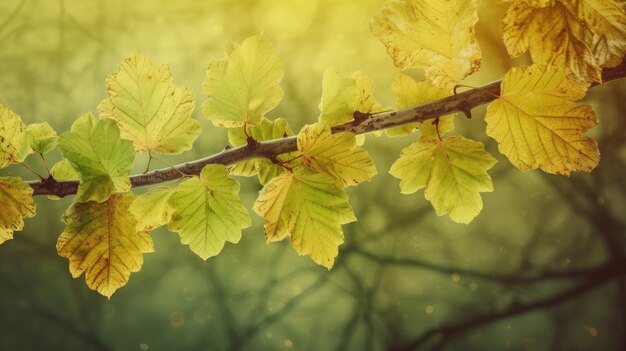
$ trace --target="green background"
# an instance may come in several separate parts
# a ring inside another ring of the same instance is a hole
[[[469,350],[619,350],[625,348],[626,283],[622,275],[595,285],[599,272],[585,273],[623,252],[626,205],[626,156],[625,81],[591,89],[585,101],[592,104],[602,123],[589,134],[598,139],[603,158],[594,173],[560,177],[514,169],[485,135],[484,107],[476,109],[472,121],[459,115],[455,132],[482,142],[500,162],[491,170],[495,192],[483,194],[484,210],[470,225],[461,225],[436,215],[422,194],[400,195],[397,180],[387,174],[390,165],[415,137],[368,139],[366,147],[375,159],[379,174],[370,182],[348,190],[358,222],[344,226],[346,241],[331,272],[296,254],[286,242],[265,244],[261,219],[252,213],[253,222],[238,245],[227,244],[222,254],[205,262],[179,243],[178,237],[164,229],[153,232],[156,252],[145,256],[144,266],[110,301],[85,287],[84,278],[71,279],[67,259],[57,256],[54,243],[64,228],[59,218],[72,201],[37,197],[37,217],[26,220],[25,230],[0,247],[0,350],[385,350],[432,334],[422,349]],[[382,45],[369,34],[368,23],[381,1],[345,0],[197,1],[113,0],[83,1],[3,0],[0,4],[0,102],[20,114],[25,123],[48,122],[62,134],[80,114],[92,111],[105,96],[104,76],[115,72],[121,60],[135,48],[157,63],[169,63],[176,83],[194,89],[198,107],[204,99],[201,88],[209,61],[222,58],[226,44],[263,32],[276,43],[277,54],[285,61],[284,100],[268,117],[286,117],[295,130],[317,119],[323,69],[331,65],[346,73],[361,70],[374,79],[377,97],[383,106],[394,106],[390,86],[396,72]],[[483,0],[476,32],[483,54],[483,68],[463,83],[478,86],[500,78],[509,67],[527,62],[526,57],[510,60],[501,41],[500,20],[506,6]],[[225,131],[210,125],[196,107],[195,116],[205,128],[191,151],[164,159],[176,163],[192,160],[221,151],[227,143]],[[251,209],[260,186],[253,179],[241,179],[243,202]],[[14,166],[0,173],[33,177]],[[136,172],[145,169],[146,157],[136,159]],[[562,292],[582,285],[584,289],[564,297]],[[47,158],[51,164],[60,158],[57,150]],[[29,162],[43,172],[35,157]]]

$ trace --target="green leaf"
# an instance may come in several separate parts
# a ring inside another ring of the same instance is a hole
[[[36,208],[35,203],[32,197],[33,189],[18,177],[0,177],[0,244],[8,240],[13,238],[13,232],[22,230],[24,225],[23,218],[29,218],[34,216]]]
[[[322,96],[319,108],[321,112],[318,120],[332,126],[346,123],[354,119],[354,112],[358,111],[365,114],[378,112],[382,110],[381,106],[375,99],[373,95],[373,81],[362,72],[358,71],[350,76],[344,74],[333,68],[327,68],[324,74],[322,85]]]
[[[403,194],[411,194],[425,187],[425,196],[432,204],[438,216],[449,213],[451,219],[460,223],[468,223],[479,214],[483,206],[480,192],[489,192],[493,191],[491,179],[487,172],[497,161],[485,151],[482,143],[467,139],[460,136],[452,136],[442,140],[432,137],[425,137],[403,149],[400,157],[391,167],[390,174],[400,179],[400,189]]]
[[[27,157],[30,152],[27,136],[26,127],[19,115],[14,112],[0,103],[0,169],[15,163],[20,163]]]
[[[268,182],[261,191],[254,207],[254,211],[265,219],[264,231],[268,242],[281,240],[289,236],[292,245],[299,255],[309,255],[313,261],[329,269],[331,268],[338,253],[338,247],[343,241],[343,233],[341,225],[356,220],[341,181],[325,173],[314,173],[304,168],[297,168],[292,172],[286,172]]]
[[[315,172],[325,172],[336,178],[341,180],[345,185],[356,185],[360,183],[368,181],[377,173],[373,161],[367,152],[362,148],[357,146],[355,134],[344,132],[332,134],[330,128],[323,123],[318,123],[306,126],[298,133],[298,148],[302,154],[302,162],[306,167]]]
[[[250,226],[250,218],[247,210],[242,203],[238,196],[239,184],[229,177],[225,167],[217,164],[211,164],[204,167],[199,175],[182,183],[170,199],[170,204],[174,211],[168,226],[169,230],[179,234],[182,243],[190,246],[191,250],[204,260],[217,255],[223,249],[225,242],[238,243],[241,237],[241,230]]]
[[[170,203],[171,196],[175,193],[175,189],[167,187],[156,187],[136,198],[130,207],[130,211],[137,219],[137,230],[145,231],[149,231],[169,222],[171,220],[174,209]]]
[[[243,176],[251,176],[258,174],[259,180],[263,185],[276,176],[283,173],[285,169],[279,165],[274,164],[270,160],[263,158],[258,158],[237,163],[229,168],[229,172],[234,175]],[[257,141],[264,141],[282,138],[286,136],[290,136],[294,134],[287,121],[283,118],[279,118],[273,121],[263,119],[258,126],[247,126],[248,135],[252,136]],[[239,146],[247,144],[247,138],[243,128],[233,128],[228,130],[229,143],[234,146]],[[292,159],[296,153],[276,155],[277,160],[282,161]]]
[[[63,134],[60,138],[60,148],[63,155],[80,175],[80,182],[75,200],[77,202],[94,201],[101,202],[107,200],[111,194],[118,192],[127,192],[130,188],[130,182],[129,177],[135,155],[132,142],[120,138],[120,130],[113,120],[96,121],[92,114],[86,114],[75,121],[70,132]]]
[[[62,220],[67,226],[58,239],[56,247],[60,256],[69,258],[70,272],[75,279],[85,272],[86,283],[88,287],[110,298],[114,292],[128,282],[131,272],[136,272],[141,269],[143,262],[143,253],[153,252],[153,241],[147,232],[136,230],[136,219],[128,210],[135,197],[131,193],[113,195],[103,203],[94,202],[76,203],[63,215]]]
[[[204,116],[216,125],[230,128],[241,127],[245,124],[258,124],[264,115],[278,105],[283,96],[283,92],[279,85],[284,73],[283,63],[274,53],[274,47],[270,40],[263,35],[258,35],[247,38],[240,46],[234,44],[226,51],[227,58],[209,63],[206,80],[203,85],[203,92],[209,97],[202,105]]]
[[[30,147],[33,152],[40,154],[45,154],[55,149],[58,145],[58,137],[56,133],[48,123],[36,123],[28,125],[27,130],[27,136],[29,143]]]
[[[133,52],[124,60],[117,73],[106,77],[107,89],[110,97],[101,102],[98,109],[101,118],[110,118],[117,122],[124,138],[132,140],[138,152],[153,151],[164,154],[177,154],[191,148],[193,143],[201,132],[201,126],[199,122],[191,118],[195,105],[194,93],[191,89],[174,85],[170,70],[167,65],[153,65],[151,61],[137,52]]]
[[[392,89],[396,102],[397,109],[404,109],[422,105],[450,96],[453,92],[450,88],[434,85],[428,81],[423,81],[417,82],[409,76],[400,72],[394,79]],[[440,136],[454,129],[454,118],[455,114],[450,114],[439,117],[437,128],[433,125],[435,119],[431,119],[427,120],[422,123],[418,122],[391,128],[385,130],[387,135],[392,137],[409,135],[417,128],[421,129],[422,135],[434,136],[438,129]]]

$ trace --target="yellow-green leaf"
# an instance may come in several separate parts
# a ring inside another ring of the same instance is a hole
[[[137,197],[133,202],[129,210],[137,219],[137,224],[136,229],[140,231],[149,231],[169,222],[171,220],[174,209],[170,204],[170,199],[176,190],[168,187],[157,187]]]
[[[430,201],[439,216],[449,213],[451,219],[460,223],[468,223],[479,214],[483,206],[480,192],[489,192],[493,191],[491,179],[487,172],[497,161],[484,150],[483,144],[460,136],[452,136],[441,140],[433,137],[424,137],[402,150],[400,158],[391,166],[390,174],[400,179],[400,188],[402,193],[411,194],[423,188],[426,199]]]
[[[58,162],[51,168],[50,172],[54,179],[58,181],[80,180],[80,173],[75,170],[70,161],[66,159],[62,159],[62,160]]]
[[[378,112],[382,110],[381,106],[375,99],[373,95],[373,81],[362,72],[358,71],[349,76],[344,74],[333,68],[327,68],[324,74],[322,85],[322,97],[319,106],[321,113],[318,121],[326,123],[332,126],[342,124],[350,121],[354,119],[354,112],[358,111],[365,114]]]
[[[27,138],[26,126],[22,121],[20,116],[4,105],[0,104],[0,169],[8,166],[14,163],[22,162],[28,155],[30,151],[29,144]]]
[[[591,171],[599,163],[599,151],[596,141],[586,136],[586,132],[598,123],[591,106],[576,102],[585,95],[588,84],[575,81],[568,77],[568,72],[557,69],[534,65],[529,67],[514,68],[505,74],[501,87],[501,96],[488,106],[485,119],[487,123],[487,134],[498,142],[500,152],[507,156],[513,165],[522,170],[539,168],[549,173],[567,175],[572,171]]]
[[[106,79],[109,98],[102,101],[98,109],[101,118],[110,118],[117,122],[124,138],[132,140],[138,152],[151,151],[166,154],[177,154],[189,149],[201,131],[201,126],[199,122],[191,118],[195,105],[194,92],[188,88],[174,85],[170,70],[167,65],[153,65],[151,61],[137,52],[133,52],[124,60],[116,74],[109,75]]]
[[[284,172],[284,168],[271,162],[270,160],[263,158],[258,158],[241,162],[229,167],[229,172],[234,175],[243,176],[252,176],[258,174],[259,180],[263,185],[272,178]],[[273,121],[264,119],[257,125],[247,126],[247,133],[257,141],[264,141],[282,138],[286,136],[290,136],[294,134],[287,121],[283,118],[279,118]],[[228,130],[229,143],[234,146],[241,146],[247,144],[247,139],[243,127],[239,128],[232,128]],[[288,160],[295,157],[295,153],[276,155],[277,160],[282,161]]]
[[[0,244],[8,240],[13,238],[13,232],[22,230],[24,225],[23,218],[29,218],[34,216],[36,208],[35,203],[32,197],[33,189],[18,177],[0,177]]]
[[[226,52],[227,58],[209,63],[206,80],[203,85],[203,90],[208,99],[202,104],[203,112],[205,117],[213,122],[216,126],[235,127],[240,127],[246,124],[258,124],[264,115],[278,105],[283,96],[283,92],[279,85],[284,73],[283,63],[274,53],[274,46],[270,40],[263,35],[258,35],[247,38],[240,46],[232,44]]]
[[[377,173],[373,161],[367,152],[356,144],[356,139],[354,134],[348,132],[344,132],[332,134],[330,129],[325,123],[318,123],[306,126],[298,133],[298,148],[302,154],[302,162],[306,167],[315,172],[325,172],[336,178],[341,180],[345,185],[356,185],[369,180]]]
[[[412,77],[402,73],[396,75],[392,84],[392,89],[396,102],[397,109],[404,109],[422,105],[431,102],[450,96],[452,92],[450,88],[433,85],[431,82],[427,81],[416,82]],[[423,123],[418,122],[391,128],[385,130],[387,135],[392,137],[410,135],[415,129],[419,128],[423,135],[433,136],[438,131],[441,136],[454,129],[454,118],[455,114],[450,114],[439,117],[436,128],[434,124],[435,119],[428,120]]]
[[[55,149],[58,145],[58,137],[56,133],[48,123],[36,123],[28,125],[27,130],[27,136],[29,143],[30,147],[34,153],[45,154]]]
[[[153,241],[147,232],[136,230],[136,219],[128,210],[135,197],[130,193],[113,195],[107,201],[100,203],[96,202],[74,203],[63,216],[62,220],[67,226],[58,239],[56,247],[60,256],[69,258],[70,272],[75,279],[85,272],[86,283],[88,287],[110,298],[114,292],[128,282],[131,272],[136,272],[141,269],[143,262],[143,253],[153,252]]]
[[[338,247],[343,241],[343,233],[341,225],[356,220],[341,181],[324,173],[314,173],[304,168],[297,168],[292,172],[286,172],[268,182],[262,190],[254,206],[254,211],[265,219],[264,231],[268,242],[281,240],[289,236],[292,245],[299,255],[309,255],[313,261],[329,269],[331,268],[338,253]]]
[[[183,244],[189,245],[192,251],[205,260],[220,253],[226,241],[233,243],[238,243],[241,237],[241,230],[250,226],[250,218],[247,210],[242,203],[238,196],[239,184],[228,176],[227,169],[223,165],[211,164],[204,167],[199,176],[183,182],[170,198],[170,204],[174,211],[168,226],[169,230],[178,233]]]
[[[106,119],[98,121],[90,114],[86,114],[77,119],[72,126],[71,131],[62,135],[59,140],[61,151],[63,155],[80,175],[80,182],[75,200],[77,202],[94,201],[101,202],[105,200],[112,194],[118,192],[127,192],[130,188],[130,182],[129,177],[135,155],[132,142],[120,138],[120,130],[114,121]]]
[[[561,67],[568,67],[580,80],[601,82],[602,67],[609,67],[619,65],[626,50],[626,14],[623,1],[603,0],[580,0],[536,1],[518,0],[511,5],[503,19],[503,38],[509,53],[515,57],[529,51],[534,63],[544,65],[552,64]]]
[[[428,79],[439,85],[452,85],[479,69],[481,60],[480,49],[476,41],[474,27],[478,19],[477,11],[478,5],[478,0],[386,0],[371,20],[370,27],[372,34],[384,44],[395,65],[402,69],[413,67],[423,68]]]

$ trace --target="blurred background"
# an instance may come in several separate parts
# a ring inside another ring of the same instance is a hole
[[[484,107],[474,110],[472,121],[459,116],[455,132],[483,142],[499,162],[492,170],[495,192],[483,194],[484,210],[470,225],[461,225],[436,215],[421,192],[408,196],[399,194],[398,181],[386,173],[401,149],[417,137],[368,139],[366,147],[375,159],[379,174],[370,182],[348,190],[359,222],[344,226],[346,238],[331,272],[294,253],[287,241],[266,245],[259,216],[252,214],[253,226],[245,230],[240,244],[227,244],[221,255],[203,262],[165,228],[153,232],[156,252],[145,256],[144,266],[110,301],[87,288],[83,277],[71,279],[67,259],[57,256],[54,243],[63,229],[60,217],[72,200],[52,201],[44,197],[37,198],[37,217],[26,220],[25,230],[0,247],[0,350],[376,350],[399,349],[444,350],[626,350],[626,284],[623,273],[626,196],[626,80],[591,89],[585,101],[592,104],[601,122],[591,133],[599,142],[603,159],[592,174],[573,174],[570,178],[515,170],[485,135]],[[106,96],[104,80],[134,48],[158,63],[169,63],[176,83],[194,89],[198,107],[204,99],[201,90],[208,62],[222,57],[226,44],[263,32],[276,43],[277,54],[285,61],[284,100],[268,117],[287,117],[294,130],[317,119],[323,69],[331,65],[346,73],[362,70],[374,79],[378,100],[385,106],[394,106],[390,85],[396,71],[381,44],[369,34],[368,22],[381,0],[271,0],[215,1],[97,0],[1,0],[0,5],[0,102],[20,114],[25,123],[48,122],[60,133],[67,131],[75,118],[88,111],[95,113],[97,104]],[[501,78],[508,68],[527,59],[510,60],[501,41],[500,22],[505,6],[483,0],[477,32],[483,55],[483,68],[464,83],[476,86]],[[218,152],[226,146],[226,132],[206,122],[197,107],[195,115],[205,129],[191,151],[167,159],[171,162],[185,162]],[[254,179],[241,179],[243,200],[250,209],[260,188]],[[0,174],[18,174],[29,180],[33,177],[13,166]],[[144,169],[146,160],[138,156],[136,170]],[[47,158],[51,164],[60,158],[57,150]],[[34,157],[30,163],[44,171]]]

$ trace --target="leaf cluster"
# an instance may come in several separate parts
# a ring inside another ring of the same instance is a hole
[[[191,117],[196,104],[192,89],[175,85],[168,65],[156,65],[136,50],[123,60],[117,72],[106,77],[107,98],[98,105],[98,117],[88,113],[78,118],[68,131],[59,136],[47,123],[24,124],[19,114],[0,104],[0,169],[15,164],[28,168],[27,156],[38,155],[48,169],[44,155],[58,148],[64,158],[41,177],[40,184],[59,184],[64,181],[79,181],[72,204],[61,219],[67,225],[57,242],[58,255],[69,258],[70,273],[76,278],[84,273],[88,287],[108,297],[128,282],[131,273],[141,270],[143,254],[154,251],[150,231],[164,225],[203,260],[219,254],[226,242],[237,243],[251,223],[249,212],[239,198],[239,184],[234,177],[257,177],[263,187],[252,209],[263,218],[266,242],[289,240],[295,251],[330,270],[344,240],[343,225],[357,220],[350,205],[346,188],[370,181],[378,172],[364,145],[366,136],[336,129],[346,125],[357,125],[386,111],[401,111],[450,97],[463,79],[481,69],[481,52],[475,36],[479,0],[387,0],[370,21],[371,32],[385,47],[398,71],[391,88],[397,106],[385,109],[374,97],[374,82],[361,70],[348,75],[331,67],[323,73],[319,118],[295,134],[285,118],[269,118],[270,112],[282,101],[284,66],[269,38],[261,34],[228,46],[224,57],[209,63],[202,89],[207,98],[202,104],[203,115],[217,127],[226,128],[231,146],[253,153],[264,143],[285,143],[295,140],[295,145],[274,153],[260,153],[227,162],[210,162],[197,172],[185,173],[181,167],[168,167],[179,173],[176,183],[156,187],[139,196],[133,195],[130,175],[137,153],[146,153],[149,160],[146,175],[159,154],[178,154],[190,149],[202,132],[201,124]],[[503,20],[504,44],[513,57],[529,51],[534,65],[514,68],[505,74],[500,91],[486,110],[486,134],[496,141],[500,152],[517,168],[567,175],[574,171],[590,172],[599,164],[598,144],[585,134],[598,123],[591,106],[580,102],[591,83],[600,83],[602,68],[619,65],[626,50],[626,15],[624,2],[611,0],[513,0]],[[396,123],[384,131],[388,137],[416,135],[414,142],[404,148],[388,172],[399,180],[400,193],[409,194],[422,190],[438,215],[448,214],[454,222],[470,223],[483,208],[481,193],[494,191],[488,171],[497,163],[481,143],[453,133],[455,113],[407,123]],[[19,177],[4,177],[0,181],[0,243],[12,238],[14,231],[23,230],[23,219],[34,216],[33,188]],[[401,71],[410,68],[422,69],[426,78],[418,82]],[[383,127],[366,129],[372,137],[381,136]]]

